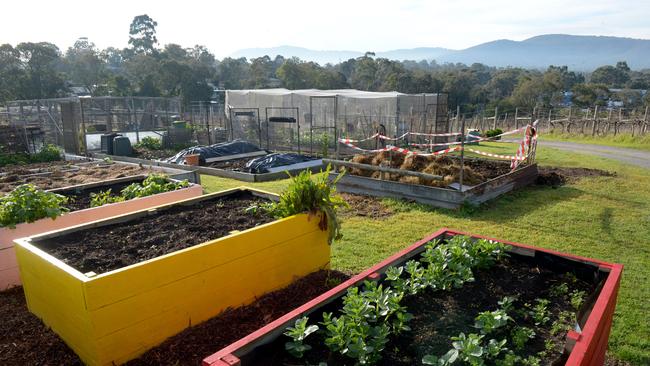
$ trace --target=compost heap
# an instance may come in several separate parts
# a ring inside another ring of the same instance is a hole
[[[369,164],[377,166],[381,165],[393,168],[443,176],[443,180],[430,180],[418,177],[408,176],[402,176],[390,173],[384,173],[384,179],[405,183],[416,184],[438,187],[446,187],[453,182],[458,181],[460,164],[456,159],[452,159],[446,156],[431,156],[392,154],[388,151],[384,151],[373,155],[356,155],[352,158],[352,162],[363,164]],[[487,180],[483,174],[477,172],[469,166],[464,166],[464,171],[463,184],[471,186],[479,184]],[[377,171],[364,170],[356,168],[350,168],[350,174],[379,179],[381,173]]]
[[[271,168],[284,166],[314,160],[314,158],[294,153],[273,153],[265,156],[253,159],[247,162],[244,171],[255,174],[268,173]]]
[[[252,152],[263,151],[258,146],[246,141],[237,139],[229,142],[220,143],[208,146],[198,146],[187,148],[182,150],[172,157],[164,160],[162,160],[168,163],[183,164],[185,160],[185,156],[190,155],[198,154],[200,163],[202,165],[206,164],[206,159],[225,156],[248,153]]]

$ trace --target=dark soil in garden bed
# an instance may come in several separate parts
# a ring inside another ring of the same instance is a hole
[[[346,280],[348,276],[340,272],[334,271],[319,271],[297,281],[284,289],[270,293],[261,297],[250,305],[225,311],[219,315],[170,338],[159,346],[147,352],[139,358],[126,364],[129,365],[200,365],[202,359],[258,329]]]
[[[172,157],[178,153],[178,151],[174,149],[166,149],[156,150],[150,149],[143,147],[133,147],[133,155],[138,158],[150,160],[160,160]]]
[[[94,228],[76,232],[55,238],[33,243],[83,273],[91,271],[99,274],[123,267],[225,236],[235,230],[244,230],[275,220],[269,215],[261,212],[256,214],[246,212],[246,208],[266,201],[247,192],[241,192],[204,201],[188,206],[176,206],[151,215],[123,223]]]
[[[552,286],[568,282],[569,291],[580,290],[592,293],[596,286],[577,279],[573,276],[557,272],[517,259],[506,259],[487,270],[475,271],[476,281],[464,284],[461,288],[448,291],[435,291],[429,290],[407,297],[402,303],[414,317],[409,324],[412,330],[390,339],[378,365],[393,366],[420,365],[423,357],[428,354],[442,356],[453,347],[451,338],[460,334],[480,333],[474,326],[474,319],[480,312],[498,310],[497,302],[506,296],[515,297],[514,310],[508,314],[515,318],[517,326],[525,326],[535,330],[536,336],[526,344],[524,350],[516,351],[519,356],[533,355],[545,350],[545,340],[553,343],[552,349],[542,360],[542,365],[547,365],[561,357],[566,333],[573,318],[564,324],[562,330],[552,335],[551,330],[555,322],[559,324],[560,312],[570,312],[574,317],[576,311],[571,304],[569,295],[553,296],[550,292]],[[254,363],[264,359],[268,365],[318,364],[325,361],[329,365],[354,365],[353,359],[336,354],[331,354],[324,344],[324,333],[318,332],[305,342],[314,348],[307,352],[304,360],[298,360],[284,351],[284,343],[290,339],[282,335],[268,346],[259,347]],[[549,299],[549,321],[538,327],[527,313],[528,309],[525,304],[535,305],[537,299]],[[342,301],[338,300],[311,315],[310,324],[319,323],[323,311],[337,311]],[[510,339],[510,328],[500,333],[491,334],[485,338]]]
[[[137,175],[145,175],[151,173],[151,169],[146,168],[134,165],[94,163],[67,161],[65,162],[54,162],[29,165],[4,167],[1,173],[8,173],[0,176],[0,193],[5,193],[9,192],[19,185],[28,183],[33,184],[39,188],[44,190],[64,187],[68,186],[101,181]]]
[[[341,209],[341,216],[346,217],[356,216],[365,217],[373,219],[383,219],[391,216],[395,213],[390,208],[386,206],[377,198],[368,196],[345,193],[341,193],[341,197],[348,203],[349,207]]]
[[[267,324],[349,278],[345,274],[335,271],[320,271],[300,279],[283,289],[264,295],[251,304],[243,307],[228,310],[205,322],[187,329],[146,353],[139,358],[128,363],[130,365],[200,365],[203,358]],[[83,365],[71,349],[52,331],[27,309],[22,288],[18,287],[4,292],[0,292],[0,312],[3,316],[3,320],[0,324],[0,365]]]
[[[109,185],[103,185],[98,187],[76,191],[55,192],[62,195],[68,197],[68,203],[64,205],[71,212],[86,209],[91,207],[91,194],[96,194],[110,189],[113,196],[119,196],[122,189],[133,183],[142,183],[143,179],[138,179],[132,181]]]
[[[616,176],[616,172],[610,172],[598,169],[583,168],[549,167],[538,167],[539,174],[535,184],[540,185],[552,186],[554,187],[563,185],[568,182],[572,182],[584,177],[594,177],[605,176],[607,177]]]

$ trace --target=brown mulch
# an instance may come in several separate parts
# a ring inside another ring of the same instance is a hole
[[[151,169],[146,168],[134,165],[116,164],[108,164],[102,163],[77,165],[81,169],[72,171],[65,171],[72,169],[73,161],[68,161],[64,162],[55,162],[3,167],[1,172],[7,174],[0,176],[0,193],[4,193],[9,192],[19,185],[28,183],[36,185],[39,188],[44,190],[64,187],[68,186],[101,181],[136,175],[141,175],[151,173]],[[33,175],[36,173],[49,173],[51,174],[37,175]],[[34,169],[38,169],[35,171],[30,171]]]
[[[82,363],[73,351],[52,331],[35,316],[28,311],[22,287],[18,287],[0,293],[0,314],[2,314],[2,321],[0,321],[0,365],[82,365]]]
[[[219,315],[170,338],[157,347],[147,352],[139,358],[126,364],[129,365],[200,365],[202,359],[258,329],[348,279],[347,275],[337,271],[319,271],[303,278],[283,289],[263,296],[250,305],[225,311]]]
[[[283,289],[264,295],[251,304],[240,308],[228,309],[217,316],[205,322],[187,329],[147,352],[139,358],[128,363],[130,365],[200,365],[202,359],[267,324],[342,282],[350,277],[338,271],[319,271],[300,279]],[[3,316],[3,320],[0,324],[0,365],[82,365],[81,361],[71,349],[52,331],[27,309],[22,287],[0,292],[0,312]]]
[[[373,219],[383,219],[391,216],[395,213],[390,208],[386,206],[377,198],[368,196],[346,193],[342,193],[341,196],[349,205],[349,207],[341,209],[341,216],[346,217],[356,216],[365,217]]]
[[[275,220],[272,216],[265,212],[252,213],[245,211],[249,207],[265,201],[246,192],[235,194],[203,201],[189,206],[176,206],[155,214],[126,222],[79,231],[55,238],[34,242],[35,245],[83,273],[92,271],[98,274],[110,271],[228,235],[233,230],[244,230]]]
[[[537,185],[542,185],[555,187],[563,185],[567,183],[573,182],[585,177],[594,177],[605,176],[607,177],[616,176],[616,172],[610,172],[598,169],[584,168],[579,167],[577,168],[553,167],[538,167],[539,173],[536,182]]]

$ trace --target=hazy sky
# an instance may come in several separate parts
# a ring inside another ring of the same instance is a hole
[[[459,49],[496,39],[522,40],[539,34],[558,33],[589,35],[607,35],[650,39],[650,0],[545,0],[539,1],[517,0],[447,0],[443,1],[405,0],[340,0],[298,1],[276,0],[185,1],[144,0],[84,1],[12,0],[0,5],[0,43],[16,44],[25,41],[51,41],[64,50],[84,35],[101,48],[127,46],[129,25],[134,16],[146,13],[158,22],[158,39],[160,44],[175,43],[188,47],[198,44],[206,45],[219,59],[241,48],[291,45],[317,49],[369,51],[384,51],[389,49],[435,46]]]

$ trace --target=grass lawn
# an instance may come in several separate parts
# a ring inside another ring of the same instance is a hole
[[[587,178],[555,189],[548,187],[531,187],[504,196],[469,213],[438,209],[386,198],[383,203],[393,209],[395,215],[382,219],[347,217],[343,223],[344,238],[332,246],[332,268],[348,272],[358,272],[441,227],[447,227],[614,262],[623,263],[625,267],[610,342],[610,354],[639,366],[650,364],[650,233],[650,170],[644,170],[601,158],[571,154],[539,146],[537,154],[539,164],[572,167],[580,166],[616,171],[618,176]],[[237,181],[202,175],[203,186],[209,191],[216,191],[246,184]],[[513,154],[514,145],[493,143],[488,146],[481,146],[481,150],[504,154]],[[278,193],[288,184],[287,180],[249,185]]]
[[[647,133],[643,136],[636,136],[632,137],[630,133],[619,134],[615,137],[612,133],[606,136],[598,136],[592,137],[591,135],[569,134],[547,133],[540,133],[539,139],[543,140],[556,141],[563,141],[601,145],[635,149],[647,151],[650,151],[650,134]]]

